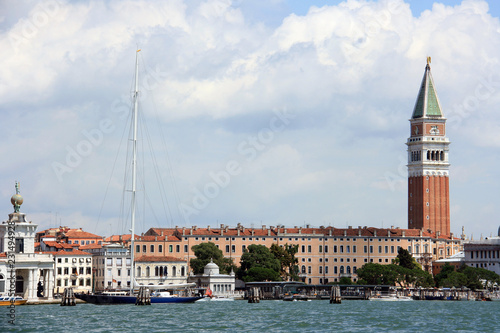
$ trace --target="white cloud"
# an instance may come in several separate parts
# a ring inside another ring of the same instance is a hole
[[[409,5],[400,0],[348,1],[332,6],[311,6],[306,15],[293,14],[269,20],[267,11],[258,12],[232,1],[105,1],[65,2],[56,0],[27,5],[8,1],[0,25],[1,68],[0,105],[4,143],[0,148],[4,162],[0,168],[1,204],[5,217],[11,210],[9,201],[16,178],[23,184],[26,212],[44,221],[33,221],[43,225],[56,210],[68,222],[80,222],[84,228],[94,228],[122,134],[128,130],[122,112],[128,112],[136,46],[140,47],[141,89],[146,115],[165,131],[164,138],[170,151],[170,166],[161,165],[163,178],[172,166],[179,192],[171,198],[171,211],[176,201],[191,203],[194,188],[203,189],[211,171],[223,169],[228,161],[235,159],[244,167],[208,206],[191,219],[197,225],[238,222],[300,224],[304,221],[317,225],[325,223],[372,225],[384,221],[385,225],[406,226],[406,170],[399,157],[405,158],[408,123],[428,55],[432,57],[432,70],[440,100],[448,120],[448,135],[451,141],[451,183],[453,206],[452,230],[459,233],[462,223],[485,234],[497,229],[496,212],[491,207],[499,177],[497,168],[499,79],[500,21],[489,13],[487,2],[470,0],[451,6],[437,4],[417,17],[413,16]],[[250,164],[238,151],[238,145],[268,126],[274,110],[288,109],[295,116]],[[89,153],[59,181],[52,163],[66,163],[68,151],[89,140],[84,133],[98,129],[102,120],[110,120],[113,127]],[[105,221],[111,220],[121,195],[113,193],[104,206]],[[111,180],[112,191],[118,190],[123,176],[118,173]],[[474,222],[475,210],[484,208],[481,226]],[[153,145],[161,151],[163,139],[152,134]],[[473,182],[478,176],[485,179],[478,192]],[[276,8],[280,3],[261,3],[257,6]],[[467,204],[474,192],[476,208]],[[282,22],[274,27],[263,22]],[[108,229],[96,224],[102,234]]]

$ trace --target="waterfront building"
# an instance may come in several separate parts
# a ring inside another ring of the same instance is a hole
[[[96,292],[107,290],[119,290],[121,289],[130,290],[131,262],[131,258],[129,248],[120,244],[114,243],[112,244],[91,244],[83,246],[80,249],[92,254],[92,266],[94,282],[93,288]]]
[[[135,267],[136,271],[135,278],[137,283],[141,285],[157,285],[180,284],[187,282],[188,274],[188,268],[187,261],[177,257],[169,256],[138,256],[135,260]]]
[[[220,274],[218,265],[212,261],[204,267],[203,274],[196,275],[190,274],[187,282],[192,282],[196,283],[197,287],[202,288],[209,288],[212,292],[212,296],[228,296],[233,295],[235,291],[236,281],[235,273],[232,270],[230,274]]]
[[[439,274],[444,266],[447,265],[453,266],[456,272],[465,262],[465,255],[463,251],[461,251],[447,258],[441,259],[434,261],[432,265],[433,269],[432,273],[435,275]]]
[[[410,121],[411,134],[407,141],[408,150],[408,228],[446,235],[450,235],[449,168],[449,160],[448,155],[450,142],[446,135],[446,119],[441,108],[431,73],[429,56],[419,92]]]
[[[31,302],[36,302],[41,299],[48,300],[53,300],[54,278],[54,259],[53,254],[35,253],[35,234],[38,226],[31,221],[27,221],[25,213],[20,212],[20,208],[23,202],[23,198],[20,194],[18,182],[16,185],[16,194],[12,196],[11,201],[14,207],[14,212],[9,214],[9,219],[0,224],[0,253],[4,253],[0,258],[0,293],[4,293],[9,292],[11,270],[9,264],[7,253],[15,252],[14,263],[16,280],[15,283],[15,294],[21,296]],[[12,237],[15,243],[15,248],[12,252],[8,245]],[[14,235],[9,234],[9,225],[14,225]]]
[[[441,235],[413,229],[360,227],[356,228],[312,227],[299,227],[287,228],[283,226],[276,227],[246,228],[240,224],[232,228],[223,225],[219,228],[199,228],[195,226],[188,228],[152,228],[136,240],[136,256],[172,256],[188,261],[195,257],[192,247],[205,242],[212,242],[220,249],[225,257],[232,259],[237,266],[246,248],[254,243],[270,248],[272,244],[283,245],[298,245],[297,257],[301,281],[311,284],[319,284],[337,281],[345,276],[357,281],[356,270],[366,263],[390,264],[396,257],[400,247],[407,249],[426,270],[432,273],[432,261],[445,258],[459,252],[461,248],[460,240],[450,235]]]
[[[82,230],[82,228],[72,229],[66,226],[61,226],[58,228],[51,228],[41,231],[36,234],[35,242],[42,243],[45,241],[54,241],[60,243],[64,243],[74,245],[102,244],[103,237],[98,235],[93,234]]]
[[[499,228],[497,237],[490,237],[474,241],[474,240],[466,240],[463,245],[464,249],[464,257],[465,264],[471,267],[482,268],[492,271],[500,275],[500,228]]]
[[[54,292],[57,294],[61,294],[65,288],[72,287],[75,292],[88,292],[92,291],[92,256],[90,253],[72,248],[68,250],[62,250],[51,252],[45,252],[53,254],[55,261],[55,287]]]

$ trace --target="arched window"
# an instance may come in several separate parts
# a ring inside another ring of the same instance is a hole
[[[0,274],[0,293],[6,292],[5,291],[5,278],[3,274]]]
[[[351,272],[351,267],[350,266],[346,266],[347,274],[350,274]]]
[[[183,265],[181,268],[181,276],[185,276],[185,268]]]
[[[167,277],[168,275],[168,273],[167,266],[164,266],[163,269],[163,276]]]
[[[306,272],[306,266],[304,265],[302,265],[301,270],[301,271],[304,275]]]
[[[158,266],[155,266],[155,276],[159,276],[160,275]]]
[[[441,151],[440,154],[440,160],[443,161],[444,161],[444,151]]]
[[[340,274],[344,274],[344,266],[340,266]]]
[[[175,278],[176,274],[176,266],[173,266],[172,269],[172,276],[174,276]]]
[[[148,265],[146,268],[146,277],[149,277],[150,275],[150,268]]]
[[[141,268],[139,265],[137,268],[137,277],[141,277]]]
[[[419,245],[415,245],[415,253],[418,254],[420,253],[419,249]]]

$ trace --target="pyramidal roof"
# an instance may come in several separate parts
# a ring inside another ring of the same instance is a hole
[[[419,92],[412,116],[412,119],[425,117],[438,118],[442,118],[444,117],[435,88],[430,68],[430,58],[429,56],[427,63]]]

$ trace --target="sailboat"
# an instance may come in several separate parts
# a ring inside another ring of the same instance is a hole
[[[138,57],[140,49],[136,51],[135,74],[135,81],[133,97],[134,105],[132,116],[133,125],[132,154],[132,186],[131,193],[132,197],[131,204],[131,243],[130,247],[131,259],[130,289],[128,293],[125,291],[110,291],[94,294],[80,294],[76,293],[75,297],[88,303],[99,304],[136,304],[137,297],[134,294],[134,288],[139,286],[135,280],[134,249],[136,201],[136,183],[137,161],[138,103],[139,90],[138,83],[139,70]],[[175,294],[171,294],[170,291],[189,288],[192,284],[176,284],[178,285],[140,286],[150,289],[161,289],[169,291],[158,292],[154,293],[150,303],[192,303],[204,297],[203,295],[181,296]]]

